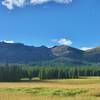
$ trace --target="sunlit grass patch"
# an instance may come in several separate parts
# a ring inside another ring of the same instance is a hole
[[[56,82],[62,84],[60,83],[65,84],[75,84],[76,85],[81,84],[79,85],[84,84],[95,84],[100,83],[100,77],[81,77],[78,79],[58,79],[46,80],[49,82],[55,83]]]
[[[50,96],[73,96],[78,95],[82,93],[84,93],[88,91],[87,89],[58,89],[44,88],[25,88],[17,89],[19,88],[15,89],[13,88],[8,88],[6,89],[0,89],[0,92],[13,93],[20,93],[24,94],[22,93],[28,94],[37,95]]]

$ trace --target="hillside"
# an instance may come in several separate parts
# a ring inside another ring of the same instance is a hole
[[[0,42],[0,63],[7,63],[5,62],[12,63],[31,63],[35,61],[39,61],[48,60],[52,59],[53,57],[52,53],[50,49],[44,46],[38,47],[31,46],[27,46],[23,44],[19,43],[15,43],[11,44],[10,43]]]
[[[52,65],[56,65],[60,64],[62,65],[79,64],[83,65],[84,64],[95,63],[99,63],[100,61],[100,47],[97,47],[93,49],[86,51],[79,50],[79,49],[68,46],[60,45],[62,46],[56,46],[49,48],[45,46],[36,47],[32,46],[28,46],[20,43],[10,43],[0,42],[0,63],[14,63],[29,64],[33,64],[48,65],[48,64]]]
[[[85,58],[89,61],[98,63],[99,61],[100,63],[100,46],[97,47],[86,51],[85,56]]]

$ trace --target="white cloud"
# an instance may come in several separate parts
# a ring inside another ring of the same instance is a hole
[[[53,0],[58,3],[68,4],[72,2],[72,0]]]
[[[26,4],[26,0],[4,0],[3,2],[2,0],[2,5],[6,6],[9,10],[12,10],[15,6],[18,7],[22,7]]]
[[[0,42],[11,43],[16,43],[14,41],[10,40],[1,40]]]
[[[31,3],[34,4],[42,4],[48,2],[52,2],[61,3],[68,4],[72,2],[72,0],[31,0]]]
[[[92,48],[92,47],[83,47],[79,49],[86,51],[87,50],[93,49]]]
[[[66,45],[70,46],[72,43],[72,41],[68,39],[64,38],[60,38],[62,39],[55,39],[51,41],[56,42],[61,45]]]
[[[72,0],[3,0],[2,3],[3,6],[5,6],[10,10],[14,9],[14,7],[22,7],[26,5],[30,5],[33,4],[34,5],[41,4],[49,2],[54,2],[59,3],[68,4],[72,2]]]
[[[42,4],[50,1],[51,0],[31,0],[30,3],[35,5],[38,4]]]

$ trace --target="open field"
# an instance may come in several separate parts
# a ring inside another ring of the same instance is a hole
[[[74,79],[70,79],[54,80],[46,80],[42,81],[38,80],[34,80],[30,82],[26,81],[27,82],[21,81],[23,82],[1,82],[0,85],[0,100],[100,100],[100,77],[84,77],[86,78]]]

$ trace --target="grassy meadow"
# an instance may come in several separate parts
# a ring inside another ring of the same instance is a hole
[[[100,100],[100,77],[82,77],[79,79],[66,79],[50,80],[42,80],[42,81],[38,79],[34,79],[31,81],[30,82],[26,80],[25,82],[24,78],[21,82],[1,82],[0,85],[0,100]]]

